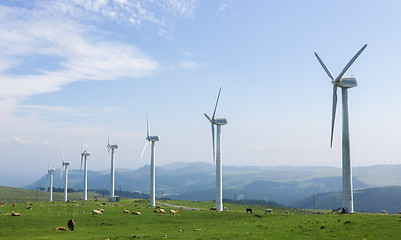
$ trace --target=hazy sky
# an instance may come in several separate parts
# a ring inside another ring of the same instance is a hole
[[[340,1],[254,1],[224,0],[208,1],[186,0],[54,0],[2,0],[0,4],[0,140],[2,185],[9,185],[17,176],[29,182],[47,173],[47,166],[61,168],[60,147],[73,168],[79,168],[81,136],[87,150],[92,153],[88,163],[89,169],[102,170],[110,168],[106,145],[110,128],[112,143],[121,146],[116,152],[116,168],[137,168],[151,162],[148,148],[142,160],[139,159],[146,137],[146,113],[149,108],[152,135],[160,135],[161,141],[156,144],[156,164],[161,165],[173,162],[213,162],[210,125],[203,113],[212,114],[219,87],[223,87],[216,116],[228,118],[228,125],[222,127],[223,165],[308,165],[341,166],[341,95],[340,90],[333,149],[329,148],[332,92],[332,84],[313,54],[315,50],[335,76],[364,44],[369,45],[347,73],[357,77],[359,86],[349,91],[351,158],[353,166],[400,163],[401,82],[399,78],[401,59],[401,1]]]

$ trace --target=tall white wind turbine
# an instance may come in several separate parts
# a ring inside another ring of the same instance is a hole
[[[142,159],[145,150],[148,142],[151,142],[151,157],[150,176],[150,192],[149,196],[150,206],[155,206],[155,142],[161,141],[159,136],[150,136],[150,134],[149,117],[147,115],[147,135],[146,140],[140,159]]]
[[[48,175],[50,180],[49,185],[49,201],[52,201],[53,187],[53,175],[55,170],[54,168],[50,168],[50,166],[48,166]]]
[[[68,165],[69,167],[71,163],[69,162],[65,162],[64,159],[63,153],[61,153],[62,157],[62,168],[60,176],[60,180],[61,180],[63,173],[64,170],[65,172],[65,182],[64,197],[64,201],[65,201],[69,200],[67,198],[68,180]]]
[[[82,168],[82,163],[84,163],[84,181],[83,196],[83,200],[87,200],[87,157],[91,155],[90,154],[86,149],[83,151],[82,150],[82,141],[81,143],[81,170]]]
[[[109,139],[110,141],[110,136],[108,139],[107,149],[108,147],[108,153],[110,156],[110,149],[111,151],[111,180],[110,193],[110,197],[114,197],[115,195],[114,196],[115,191],[114,190],[115,185],[114,181],[115,179],[114,172],[115,174],[114,159],[114,150],[119,148],[117,144],[111,145]]]
[[[348,88],[357,87],[357,82],[355,77],[342,77],[348,69],[364,50],[368,46],[365,44],[348,63],[344,68],[340,74],[335,78],[331,73],[317,54],[315,51],[315,55],[323,68],[329,77],[332,81],[331,82],[333,85],[333,97],[332,112],[331,135],[330,147],[332,147],[335,118],[336,113],[337,99],[337,89],[338,87],[342,89],[342,126],[343,130],[342,135],[342,168],[343,206],[347,212],[354,213],[353,198],[352,175],[351,163],[350,158],[350,145],[349,128],[348,105]]]
[[[216,210],[219,211],[223,211],[222,190],[222,168],[221,145],[221,126],[226,125],[227,123],[227,119],[225,118],[215,118],[216,111],[221,91],[221,87],[220,87],[216,103],[213,114],[211,119],[205,112],[204,114],[211,124],[212,132],[213,155],[213,160],[215,161],[216,165],[216,185],[215,202]],[[215,146],[214,125],[218,126],[217,127],[216,144]]]

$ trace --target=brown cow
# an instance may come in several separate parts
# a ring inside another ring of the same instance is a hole
[[[179,211],[177,210],[170,210],[170,215],[174,215],[175,217],[176,213],[177,215]]]
[[[63,227],[57,227],[52,230],[56,230],[67,231],[67,228]]]

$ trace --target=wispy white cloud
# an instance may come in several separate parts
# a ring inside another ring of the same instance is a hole
[[[194,70],[200,65],[192,61],[185,61],[180,63],[179,62],[178,67],[179,69],[188,70]]]
[[[32,143],[28,140],[27,140],[17,137],[14,138],[14,139],[16,143],[17,143],[21,145],[29,145]]]
[[[232,0],[224,0],[220,5],[219,10],[221,14],[222,18],[227,20],[233,18],[235,16],[235,12],[234,9],[232,5]]]
[[[84,15],[83,11],[76,6],[62,1],[48,3],[44,8],[29,9],[0,6],[0,21],[9,23],[0,25],[0,47],[3,51],[0,57],[0,75],[2,79],[2,84],[0,91],[1,98],[23,98],[32,95],[60,90],[62,86],[75,81],[90,80],[109,80],[124,77],[138,78],[147,76],[159,68],[159,64],[144,54],[133,45],[117,41],[107,41],[101,30],[91,25],[81,23],[73,18]],[[53,60],[51,70],[44,64],[39,68],[29,69],[29,58],[42,56],[43,61]],[[95,11],[103,7],[106,1],[87,1],[81,4],[89,4],[88,7]],[[26,71],[30,70],[31,74],[16,74],[12,72],[19,69]]]

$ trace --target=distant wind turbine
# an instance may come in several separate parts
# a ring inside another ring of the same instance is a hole
[[[108,150],[108,154],[110,155],[110,149],[111,151],[111,182],[110,197],[114,197],[114,182],[115,178],[114,175],[115,171],[114,162],[114,150],[119,148],[117,144],[111,145],[109,139],[110,141],[110,137],[108,137],[108,142],[107,146]]]
[[[65,171],[65,182],[64,197],[64,201],[67,201],[67,197],[68,177],[68,165],[69,167],[71,163],[70,162],[66,162],[65,163],[63,154],[61,151],[62,160],[61,158],[62,162],[62,168],[60,176],[60,180],[62,179],[63,171]],[[63,168],[64,166],[64,170]]]
[[[213,160],[215,161],[216,165],[216,187],[215,202],[216,210],[219,211],[223,211],[222,190],[222,168],[221,145],[221,126],[226,125],[227,123],[227,119],[225,118],[215,118],[216,111],[221,91],[221,87],[220,87],[216,103],[213,114],[211,119],[205,112],[204,114],[211,124],[212,132],[213,155]],[[218,126],[217,127],[216,145],[215,147],[214,125]]]
[[[82,168],[82,164],[84,161],[84,181],[83,196],[83,200],[87,200],[87,157],[91,155],[90,154],[86,149],[83,151],[82,150],[82,140],[81,142],[81,170]]]
[[[50,166],[48,166],[48,176],[50,176],[49,179],[50,179],[49,186],[49,201],[52,201],[53,185],[53,175],[55,170],[54,168],[50,168]]]
[[[343,202],[343,206],[347,212],[354,212],[353,200],[352,173],[350,158],[350,146],[349,127],[348,104],[348,88],[357,87],[357,82],[355,77],[342,77],[348,69],[364,50],[368,46],[365,44],[348,63],[344,68],[340,74],[335,78],[331,73],[317,54],[315,51],[315,55],[328,76],[332,80],[333,88],[332,120],[331,127],[331,136],[330,147],[332,147],[335,118],[336,113],[337,99],[337,89],[339,86],[342,90],[342,126],[343,130],[342,135],[342,172]]]
[[[150,134],[149,117],[147,115],[147,135],[146,140],[140,159],[142,159],[145,150],[148,142],[151,142],[151,157],[150,176],[150,202],[150,206],[155,206],[155,142],[160,141],[160,137],[158,136],[150,136]]]

